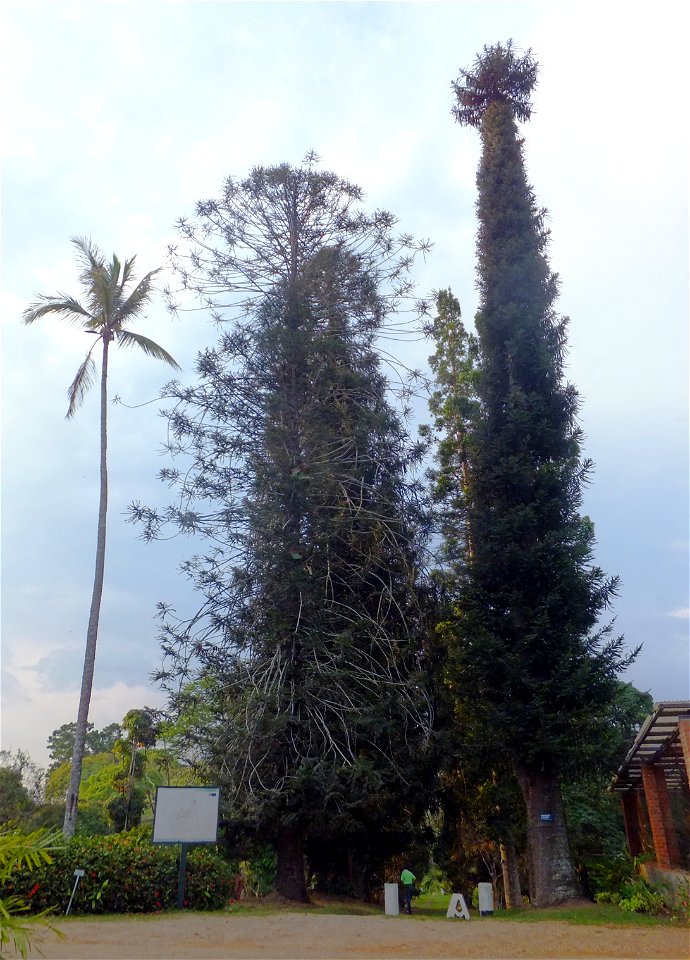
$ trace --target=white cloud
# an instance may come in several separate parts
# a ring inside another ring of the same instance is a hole
[[[681,619],[690,619],[690,608],[679,608],[669,612],[665,615],[672,618]]]
[[[72,690],[51,690],[41,684],[38,675],[31,673],[13,675],[6,671],[3,685],[2,748],[9,750],[23,749],[40,767],[49,764],[47,740],[51,733],[61,725],[76,720],[79,693]],[[129,710],[145,706],[160,707],[165,703],[162,694],[147,684],[131,685],[119,681],[108,687],[94,686],[89,719],[98,730],[112,722],[120,722]],[[17,693],[11,698],[7,696],[10,688]]]

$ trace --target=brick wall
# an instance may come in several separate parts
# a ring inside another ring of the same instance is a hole
[[[690,782],[690,718],[679,718],[679,732],[681,745],[688,779]]]
[[[669,868],[680,865],[680,854],[671,812],[669,796],[663,769],[649,763],[642,765],[642,776],[647,807],[657,863],[660,867]]]

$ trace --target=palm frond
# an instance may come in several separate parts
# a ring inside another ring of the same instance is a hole
[[[3,876],[10,871],[21,866],[37,866],[42,862],[50,862],[50,851],[63,848],[65,844],[61,831],[57,830],[49,831],[43,828],[24,835],[12,829],[4,828],[0,832],[0,872]]]
[[[128,318],[137,316],[145,305],[150,301],[153,290],[152,285],[153,277],[160,271],[160,267],[158,269],[151,271],[140,281],[124,302],[119,305],[118,312],[118,324],[122,324],[126,322]]]
[[[94,383],[96,370],[94,362],[91,355],[96,345],[99,341],[96,341],[87,354],[83,362],[80,366],[68,390],[69,404],[66,418],[71,418],[81,404],[85,395]]]
[[[78,261],[81,266],[80,280],[85,286],[89,285],[93,270],[100,266],[104,266],[104,258],[102,253],[95,243],[89,238],[79,237],[73,237],[71,242],[78,249]]]
[[[121,287],[120,276],[122,269],[122,265],[119,259],[115,253],[113,253],[112,260],[109,271],[110,275],[110,279],[114,286],[115,285]]]
[[[124,347],[133,346],[138,346],[143,352],[152,357],[164,361],[177,369],[181,369],[179,365],[169,353],[157,343],[144,336],[128,330],[123,329],[118,332],[117,337],[118,343]]]
[[[97,326],[103,325],[112,314],[117,300],[117,281],[113,282],[111,272],[101,251],[90,239],[76,237],[71,240],[79,251],[82,268],[79,279],[87,292],[90,311]]]
[[[136,259],[136,255],[125,261],[122,277],[122,288],[133,278],[133,272],[134,266]]]
[[[119,294],[117,284],[113,282],[109,268],[104,265],[94,269],[91,277],[89,293],[92,305],[94,316],[100,316],[103,324],[108,323],[116,312]]]
[[[42,932],[36,931],[39,924],[60,939],[64,939],[65,935],[61,930],[54,926],[55,919],[51,916],[53,908],[49,908],[27,918],[21,916],[29,911],[29,904],[20,897],[12,895],[0,899],[0,951],[8,944],[15,955],[21,956],[25,960],[33,948],[37,954],[42,955],[39,945],[43,943],[45,938]],[[0,958],[6,955],[0,952]]]
[[[59,293],[54,297],[41,295],[37,301],[27,307],[22,314],[23,323],[29,325],[44,316],[53,313],[57,314],[68,321],[74,324],[84,323],[84,317],[88,321],[92,320],[91,313],[74,298],[66,294]]]

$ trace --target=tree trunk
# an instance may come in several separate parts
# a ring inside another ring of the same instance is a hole
[[[309,898],[307,893],[304,872],[303,836],[301,829],[287,826],[282,826],[279,832],[276,845],[277,863],[276,892],[289,899],[308,903]]]
[[[506,909],[515,909],[522,907],[522,901],[520,881],[514,844],[510,839],[500,844],[500,852],[505,904]]]
[[[350,843],[348,851],[348,866],[349,880],[354,898],[364,902],[369,902],[370,898],[370,876],[368,866],[368,858],[365,852],[364,853],[358,844]]]
[[[137,745],[132,738],[131,745],[132,750],[128,773],[124,828],[124,832],[128,831],[129,816],[130,812],[133,784],[137,753]]]
[[[554,772],[536,770],[516,765],[516,773],[525,801],[527,820],[528,859],[530,880],[530,897],[534,905],[541,907],[555,905],[582,896],[571,856],[558,780]]]
[[[100,492],[94,581],[86,639],[84,662],[69,786],[67,796],[63,832],[66,837],[73,837],[76,827],[78,800],[94,672],[99,619],[104,577],[108,488],[107,465],[107,383],[109,334],[107,330],[103,333],[103,351],[101,377],[100,442]]]

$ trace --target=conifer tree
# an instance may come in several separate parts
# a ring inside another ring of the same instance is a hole
[[[438,857],[448,856],[441,850],[450,850],[451,876],[466,852],[468,824],[474,837],[485,832],[500,855],[506,908],[522,906],[517,862],[515,837],[522,834],[512,798],[518,789],[511,766],[504,754],[482,737],[473,737],[472,706],[460,695],[452,667],[456,633],[454,621],[461,574],[472,555],[473,545],[467,507],[471,489],[473,426],[481,412],[477,392],[479,349],[477,337],[463,326],[459,301],[448,288],[436,294],[436,314],[425,330],[437,347],[429,361],[435,384],[428,406],[434,418],[432,428],[422,428],[426,436],[436,435],[436,468],[430,471],[439,543],[438,565],[432,576],[438,586],[436,675],[438,725],[444,743],[442,769],[438,780],[443,827]],[[456,874],[461,888],[470,883],[469,877]]]
[[[417,595],[424,516],[411,472],[422,451],[410,443],[400,416],[392,406],[374,342],[410,288],[406,275],[414,250],[411,238],[394,236],[394,219],[386,212],[363,213],[360,190],[333,175],[315,170],[312,157],[303,167],[256,168],[243,182],[228,180],[222,199],[199,203],[196,220],[179,225],[188,244],[173,253],[178,274],[226,326],[216,347],[199,355],[197,385],[168,387],[178,403],[167,413],[172,451],[185,466],[166,468],[161,475],[178,493],[178,503],[162,513],[135,504],[132,517],[145,523],[145,536],[157,536],[168,523],[203,537],[210,549],[185,567],[205,601],[196,615],[183,621],[164,610],[162,678],[174,709],[192,716],[195,701],[206,700],[203,724],[188,727],[196,749],[222,784],[226,816],[274,840],[278,858],[277,890],[292,899],[305,899],[303,852],[308,835],[335,828],[354,835],[385,821],[378,812],[390,805],[391,816],[416,795],[433,713],[423,674],[420,648],[426,621]]]
[[[577,392],[562,376],[567,322],[554,311],[559,282],[548,266],[545,212],[539,209],[527,179],[517,122],[529,120],[537,66],[529,51],[520,56],[511,42],[487,48],[454,84],[456,120],[479,130],[483,148],[477,179],[479,309],[475,319],[478,339],[476,399],[467,433],[468,471],[463,490],[464,523],[471,536],[471,549],[456,566],[458,595],[453,617],[443,628],[449,637],[449,674],[471,733],[513,765],[526,805],[531,899],[544,906],[579,895],[563,814],[559,778],[577,768],[595,747],[616,689],[615,676],[629,662],[622,655],[622,638],[610,639],[611,625],[597,626],[616,591],[617,578],[609,579],[593,562],[594,535],[592,522],[580,513],[582,490],[592,464],[582,459]]]

